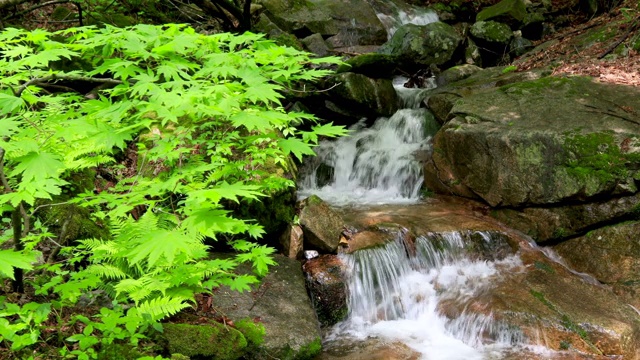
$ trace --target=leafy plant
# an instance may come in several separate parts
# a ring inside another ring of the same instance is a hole
[[[312,155],[319,138],[344,135],[344,129],[328,124],[317,124],[304,131],[296,127],[301,123],[318,121],[311,115],[286,111],[281,103],[284,91],[328,74],[318,66],[338,59],[312,59],[306,53],[277,45],[256,34],[233,35],[227,34],[204,36],[183,25],[170,24],[161,26],[141,25],[124,29],[85,27],[51,33],[43,30],[27,31],[9,28],[0,34],[0,152],[0,178],[4,186],[0,206],[12,213],[13,243],[20,244],[34,233],[33,220],[43,201],[57,202],[73,175],[90,168],[109,173],[114,179],[110,184],[65,200],[91,208],[94,215],[110,228],[110,239],[84,239],[75,248],[67,246],[61,253],[66,254],[68,263],[85,264],[79,267],[48,266],[53,278],[38,289],[44,295],[52,291],[62,304],[73,305],[83,293],[101,287],[118,302],[134,305],[127,313],[102,313],[102,320],[117,316],[116,327],[76,318],[86,325],[84,332],[68,339],[79,343],[78,355],[94,357],[92,334],[98,330],[105,339],[120,340],[117,328],[130,326],[127,317],[144,319],[147,326],[190,305],[194,294],[225,284],[236,290],[245,290],[274,263],[269,256],[274,250],[251,242],[263,234],[262,226],[252,221],[235,219],[223,204],[248,199],[258,200],[267,191],[295,186],[292,181],[277,175],[273,168],[288,168],[291,156]],[[28,246],[3,251],[0,275],[11,278],[10,268],[30,269],[37,242],[48,238],[45,228]],[[206,240],[229,239],[239,255],[230,259],[208,259]],[[256,275],[236,276],[232,270],[237,264],[251,261]],[[119,162],[123,157],[134,161],[126,167]],[[137,336],[130,328],[125,337],[131,340]]]

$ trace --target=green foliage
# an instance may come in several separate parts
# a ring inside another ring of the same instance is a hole
[[[69,262],[43,268],[52,278],[38,287],[38,294],[57,296],[56,308],[74,305],[82,295],[96,288],[104,289],[114,300],[130,307],[126,314],[121,308],[102,309],[97,321],[78,316],[74,321],[84,324],[83,332],[66,338],[78,347],[63,354],[95,359],[99,347],[118,341],[137,342],[148,327],[190,305],[194,295],[224,285],[243,292],[273,265],[272,249],[249,241],[263,235],[262,226],[252,221],[234,218],[224,204],[246,200],[258,201],[264,194],[294,186],[293,181],[282,179],[266,168],[289,166],[291,156],[312,155],[319,138],[344,135],[344,129],[326,124],[302,131],[296,125],[317,120],[309,114],[286,112],[281,102],[283,90],[328,74],[316,66],[337,59],[311,59],[306,53],[278,45],[252,33],[236,36],[230,34],[202,35],[183,25],[170,24],[162,26],[140,25],[124,29],[107,26],[75,28],[55,33],[6,29],[0,35],[0,148],[5,151],[1,171],[10,188],[0,195],[0,204],[6,212],[21,207],[29,217],[38,211],[40,198],[55,201],[71,183],[73,174],[98,167],[114,169],[117,179],[107,188],[72,196],[68,201],[91,209],[93,215],[109,228],[110,238],[81,240],[77,247],[62,248]],[[0,276],[11,277],[13,267],[29,270],[37,254],[31,249],[48,234],[45,226],[26,228],[28,245],[22,252],[1,250]],[[237,258],[209,260],[205,240],[229,239],[238,253]],[[251,262],[256,275],[234,275],[233,270],[241,262]],[[5,327],[20,332],[36,322],[5,320]],[[126,173],[117,160],[132,152],[137,160]],[[3,335],[5,342],[27,346],[27,342]],[[94,87],[91,91],[72,91],[77,84]],[[85,266],[77,272],[69,266],[82,260]]]
[[[26,304],[22,306],[7,302],[5,297],[0,297],[0,343],[4,341],[10,344],[11,351],[18,351],[28,346],[39,343],[41,334],[40,325],[47,320],[51,309],[49,304],[40,304],[32,302]]]

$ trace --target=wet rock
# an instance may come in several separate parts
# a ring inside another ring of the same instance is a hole
[[[640,231],[640,222],[634,221],[606,227],[591,231],[583,236],[568,240],[553,247],[565,260],[571,267],[578,271],[588,273],[592,275],[601,282],[612,286],[621,294],[629,293],[634,294],[636,289],[640,289],[640,242],[638,238]],[[634,306],[640,307],[640,298],[628,296]]]
[[[441,65],[452,62],[455,62],[454,55],[462,43],[462,38],[453,27],[441,22],[435,22],[423,26],[408,24],[401,26],[394,34],[391,39],[380,48],[379,52],[397,57],[400,62],[409,65],[413,65],[428,66],[432,64]]]
[[[393,233],[386,231],[384,232],[380,231],[376,231],[366,230],[360,232],[354,233],[348,240],[348,247],[347,252],[350,253],[359,250],[381,246],[393,240],[397,237]]]
[[[331,92],[331,96],[335,103],[348,109],[363,109],[361,112],[363,116],[368,117],[390,116],[398,110],[399,100],[396,92],[390,79],[376,79],[370,78],[364,75],[351,72],[336,74],[334,81],[339,84]]]
[[[292,259],[301,259],[303,255],[303,233],[302,228],[298,225],[289,225],[286,230],[281,237],[280,242],[283,248],[284,255]]]
[[[372,53],[368,53],[366,54],[358,55],[348,60],[337,69],[337,73],[346,72],[351,72],[364,75],[373,78],[391,78],[394,70],[397,66],[395,57],[386,54]]]
[[[213,308],[216,312],[215,316],[223,316],[233,320],[250,318],[260,322],[265,328],[264,342],[253,353],[246,355],[247,359],[270,359],[274,357],[284,359],[311,358],[321,350],[320,331],[315,313],[305,287],[305,281],[300,262],[281,255],[275,255],[274,259],[278,265],[270,267],[268,275],[263,278],[259,286],[251,291],[240,293],[231,290],[227,287],[220,287],[213,292]],[[250,272],[249,268],[242,267],[240,271]]]
[[[303,264],[303,270],[306,276],[306,282],[312,302],[321,325],[325,327],[333,325],[345,319],[348,311],[346,300],[346,282],[344,276],[344,268],[345,264],[335,255],[322,255],[318,257],[307,261]]]
[[[336,251],[338,247],[344,223],[341,217],[316,195],[313,195],[301,201],[299,205],[300,209],[299,221],[304,233],[305,243],[305,248],[316,249],[325,252],[332,253]]]
[[[443,86],[467,78],[473,74],[477,72],[483,70],[479,67],[474,65],[466,64],[465,65],[455,66],[448,69],[439,74],[436,78],[436,82],[438,86]]]
[[[388,342],[378,339],[366,339],[368,340],[356,343],[343,342],[345,343],[328,349],[315,359],[317,360],[418,360],[422,358],[421,354],[406,345],[399,342]]]
[[[559,264],[550,260],[536,250],[523,248],[522,257],[525,271],[515,272],[508,280],[501,283],[492,292],[492,311],[496,318],[517,327],[526,337],[554,350],[569,349],[587,354],[598,355],[621,356],[625,359],[640,359],[640,316],[606,288],[588,283]]]

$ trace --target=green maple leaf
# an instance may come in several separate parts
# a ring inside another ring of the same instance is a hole
[[[304,155],[315,155],[315,153],[312,149],[310,145],[299,139],[295,138],[279,139],[278,144],[281,149],[285,152],[285,156],[291,153],[293,153],[301,162]]]
[[[22,98],[7,94],[4,93],[0,93],[0,115],[8,114],[20,108],[24,107],[25,103]]]
[[[36,261],[36,253],[26,254],[20,252],[16,252],[12,250],[0,250],[0,276],[7,277],[13,280],[14,279],[13,268],[20,268],[26,270],[30,270],[34,267],[30,264]]]
[[[31,152],[23,156],[16,159],[17,165],[11,173],[10,176],[16,176],[22,173],[22,182],[43,182],[50,178],[58,178],[58,175],[65,169],[65,165],[60,161],[58,156],[47,152],[42,151],[40,152]]]

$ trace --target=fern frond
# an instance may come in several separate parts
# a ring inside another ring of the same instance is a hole
[[[140,303],[137,307],[140,313],[149,315],[152,320],[156,321],[175,314],[185,308],[189,307],[189,304],[185,302],[185,300],[180,298],[161,297]]]
[[[121,268],[108,264],[96,264],[90,265],[87,269],[88,272],[110,280],[114,280],[125,279],[127,275]]]

